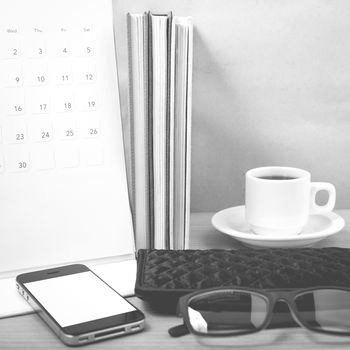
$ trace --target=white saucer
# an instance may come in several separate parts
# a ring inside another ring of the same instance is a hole
[[[289,236],[258,235],[251,232],[249,225],[245,220],[245,205],[240,206],[229,208],[216,213],[212,218],[212,225],[218,230],[240,241],[244,244],[249,246],[264,247],[279,247],[281,248],[309,246],[325,238],[335,234],[341,230],[345,224],[344,219],[335,213],[331,212],[317,215],[310,215],[307,224],[299,235]]]

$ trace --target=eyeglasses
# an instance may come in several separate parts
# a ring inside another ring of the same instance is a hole
[[[299,325],[311,331],[341,335],[350,335],[350,288],[324,287],[301,289],[282,289],[262,290],[246,288],[222,287],[195,292],[180,298],[178,304],[178,314],[183,316],[184,325],[174,327],[169,330],[169,334],[174,337],[184,335],[190,332],[202,336],[223,336],[249,334],[265,329],[270,323],[272,319],[274,306],[279,300],[287,303],[293,318]]]

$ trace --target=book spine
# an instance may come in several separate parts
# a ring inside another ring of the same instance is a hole
[[[149,209],[149,175],[148,170],[149,166],[148,133],[148,109],[147,105],[148,93],[148,81],[147,56],[147,47],[144,42],[147,42],[147,28],[145,24],[146,15],[128,15],[129,61],[129,66],[130,90],[129,92],[130,100],[129,104],[131,125],[132,155],[134,206],[134,221],[136,248],[150,248]]]
[[[186,173],[185,177],[186,179],[185,202],[185,222],[184,245],[184,249],[189,249],[190,222],[190,208],[191,186],[191,144],[192,122],[192,86],[193,64],[193,23],[192,18],[188,18],[188,46],[187,79],[187,107],[186,130]]]
[[[174,156],[174,234],[174,243],[175,249],[183,249],[184,231],[183,233],[184,223],[184,206],[183,202],[184,192],[184,186],[181,185],[184,181],[184,173],[183,169],[184,163],[183,159],[184,147],[184,124],[185,114],[183,108],[185,102],[183,96],[183,91],[185,87],[184,70],[183,49],[181,38],[181,28],[178,23],[178,18],[175,18],[174,23],[174,43],[175,47],[174,70],[174,76],[175,80],[174,87]]]
[[[174,249],[174,136],[174,106],[175,72],[175,38],[172,12],[170,13],[168,21],[168,64],[167,62],[168,69],[167,76],[168,86],[167,109],[167,184],[167,249]]]
[[[148,75],[148,80],[147,78],[148,86],[147,104],[148,124],[148,139],[149,161],[149,206],[150,228],[150,247],[153,248],[155,247],[155,228],[154,187],[154,176],[153,165],[154,161],[153,152],[153,71],[152,48],[152,27],[150,17],[150,13],[148,13],[146,17],[147,42],[145,43],[147,46],[147,63],[146,63]]]
[[[190,200],[190,166],[191,144],[191,103],[192,71],[192,45],[191,28],[192,24],[189,18],[185,17],[175,17],[174,21],[175,43],[175,65],[174,114],[174,132],[175,136],[174,145],[174,209],[174,245],[175,249],[184,249],[188,248],[189,234]]]
[[[130,189],[129,193],[131,210],[132,214],[132,218],[134,230],[135,242],[136,240],[136,233],[135,210],[135,158],[134,135],[134,121],[133,98],[133,78],[132,57],[133,53],[132,46],[131,30],[132,22],[131,14],[129,12],[127,15],[127,32],[128,54],[128,80],[129,84],[128,89],[128,108],[130,139],[130,169]]]
[[[148,14],[144,12],[143,16],[144,20],[143,26],[144,40],[143,44],[144,54],[143,66],[144,68],[144,99],[145,103],[144,108],[144,114],[146,118],[145,125],[144,145],[145,151],[146,167],[146,179],[145,204],[147,207],[147,237],[146,248],[152,248],[154,243],[153,242],[153,191],[151,186],[152,170],[151,162],[153,158],[152,157],[152,149],[151,145],[152,139],[152,134],[150,131],[150,107],[149,105],[150,101],[149,96],[151,89],[149,85],[151,75],[149,59],[149,21]]]
[[[153,164],[154,218],[154,247],[158,249],[165,249],[169,247],[169,237],[168,233],[169,227],[169,204],[168,200],[169,190],[169,182],[168,178],[169,172],[168,164],[169,148],[169,93],[169,36],[171,20],[171,14],[163,15],[153,15],[151,12],[149,16],[151,35],[152,79],[152,106],[151,110],[152,112]]]

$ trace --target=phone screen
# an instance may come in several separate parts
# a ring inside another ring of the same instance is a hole
[[[24,283],[25,286],[36,299],[57,322],[62,327],[70,326],[81,323],[134,311],[137,310],[122,297],[90,271],[36,281]]]

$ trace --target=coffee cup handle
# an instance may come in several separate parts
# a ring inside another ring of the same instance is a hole
[[[336,199],[336,191],[335,186],[330,183],[320,182],[312,182],[311,185],[311,189],[310,210],[310,214],[319,214],[327,212],[331,212],[334,208]],[[317,193],[322,190],[323,190],[327,191],[329,196],[328,201],[325,205],[318,205],[316,202],[316,197]]]

